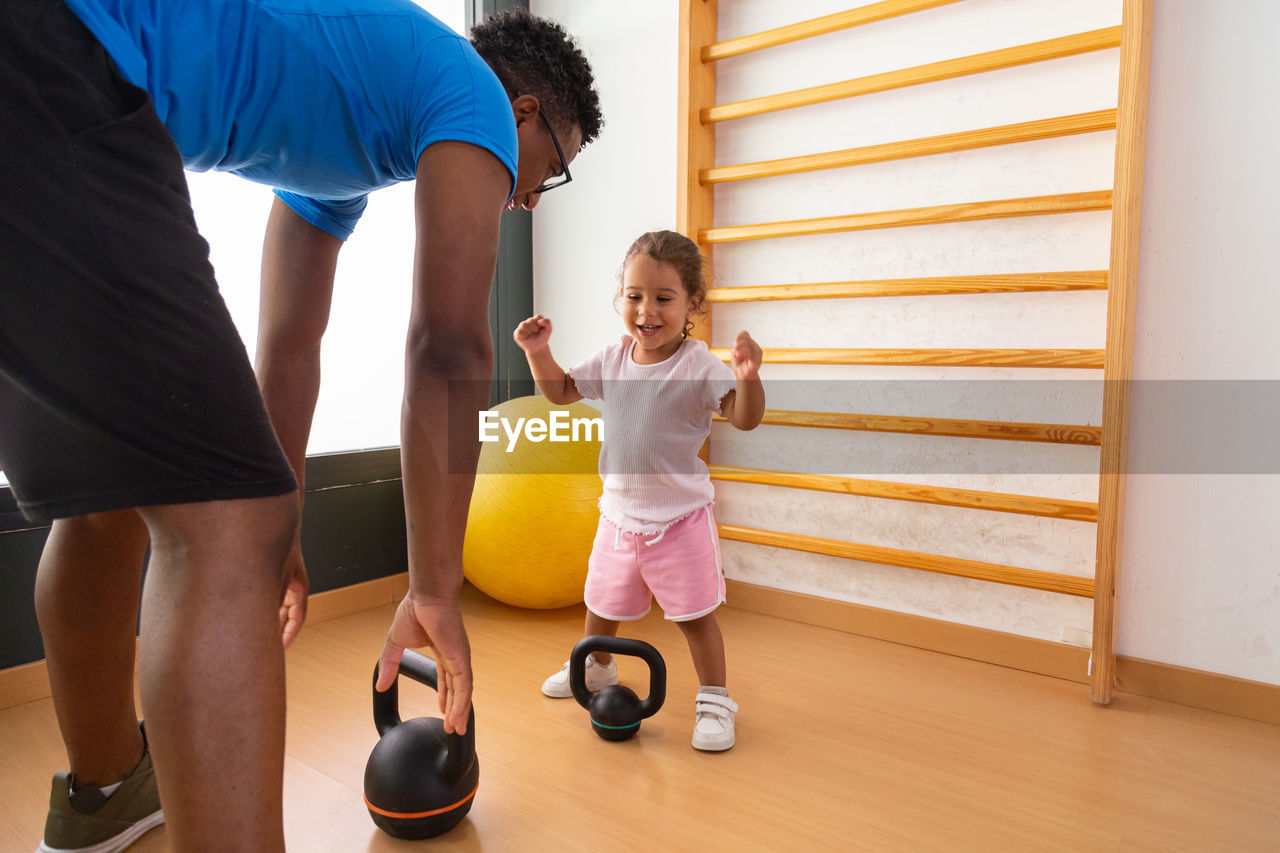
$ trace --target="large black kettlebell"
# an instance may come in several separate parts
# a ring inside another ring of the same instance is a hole
[[[655,714],[661,707],[665,698],[666,682],[666,670],[664,660],[653,646],[641,641],[600,635],[586,636],[574,646],[570,658],[569,683],[575,700],[590,712],[591,726],[602,739],[620,741],[628,739],[638,732],[641,720]],[[642,702],[630,688],[620,685],[608,686],[593,694],[588,689],[586,683],[586,657],[594,650],[639,657],[649,665],[650,671],[649,695]]]
[[[364,799],[375,824],[390,835],[404,839],[422,839],[439,835],[455,827],[470,810],[478,785],[479,770],[476,754],[474,708],[469,717],[465,735],[446,734],[442,719],[425,717],[402,721],[399,714],[398,681],[382,694],[376,690],[378,667],[374,668],[373,716],[380,738],[368,760],[364,777]],[[406,649],[398,673],[437,690],[437,672],[434,660]]]

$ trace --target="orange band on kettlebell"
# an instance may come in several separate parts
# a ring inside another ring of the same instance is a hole
[[[473,798],[478,790],[478,784],[474,789],[460,800],[448,806],[428,811],[408,813],[389,811],[376,806],[369,801],[366,794],[364,800],[368,809],[383,816],[398,819],[419,819],[449,812],[457,808]]]

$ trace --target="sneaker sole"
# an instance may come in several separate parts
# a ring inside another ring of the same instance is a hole
[[[732,736],[726,741],[722,740],[718,741],[705,740],[701,742],[695,737],[692,742],[693,749],[705,752],[715,752],[726,751],[734,746],[736,738]]]
[[[143,835],[164,822],[164,815],[162,810],[158,810],[112,838],[89,847],[71,848],[58,848],[50,847],[42,842],[38,848],[36,853],[119,853],[124,850]]]

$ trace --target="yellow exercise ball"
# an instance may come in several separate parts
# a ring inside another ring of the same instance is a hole
[[[532,609],[554,609],[582,603],[588,561],[598,521],[598,500],[603,490],[597,467],[603,426],[598,411],[580,402],[558,407],[539,395],[512,399],[479,416],[481,451],[467,525],[463,554],[464,577],[484,593],[505,604]]]

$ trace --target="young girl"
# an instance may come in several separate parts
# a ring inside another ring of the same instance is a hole
[[[655,596],[666,617],[678,623],[688,643],[699,680],[692,745],[699,750],[720,751],[733,747],[735,702],[728,696],[723,638],[713,612],[726,599],[717,532],[711,508],[714,493],[706,465],[696,455],[710,432],[713,411],[720,411],[735,427],[749,431],[761,423],[765,399],[758,375],[762,352],[746,331],[740,332],[732,349],[732,369],[711,354],[704,343],[689,337],[693,316],[705,298],[704,260],[693,241],[672,231],[642,234],[626,252],[618,300],[627,335],[566,372],[554,359],[549,348],[551,321],[540,315],[524,320],[514,332],[540,390],[552,403],[565,404],[587,397],[603,401],[604,432],[599,468],[603,481],[599,525],[587,571],[585,634],[616,636],[620,622],[644,618]],[[587,657],[587,686],[594,691],[618,681],[616,665],[606,653]],[[571,697],[567,664],[543,683],[542,693],[555,698]]]

